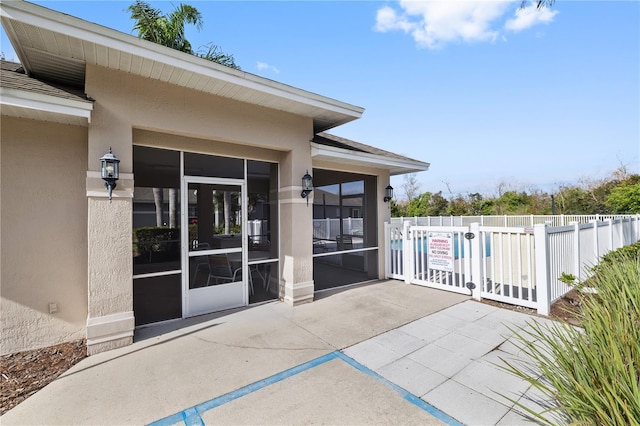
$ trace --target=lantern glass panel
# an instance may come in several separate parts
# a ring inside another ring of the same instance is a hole
[[[312,178],[307,172],[303,177],[302,180],[302,185],[304,190],[311,190],[313,189]]]

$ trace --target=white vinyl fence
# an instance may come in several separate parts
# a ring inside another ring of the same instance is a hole
[[[353,218],[349,217],[341,219],[336,218],[316,219],[313,220],[313,238],[321,240],[334,240],[335,242],[337,236],[342,234],[346,235],[359,236],[363,235],[363,218]],[[342,222],[342,229],[341,226],[341,220]]]
[[[638,215],[604,215],[596,214],[594,215],[513,215],[473,216],[441,216],[409,217],[391,218],[391,224],[400,225],[408,220],[412,225],[435,226],[469,226],[473,223],[478,223],[482,226],[490,226],[513,227],[527,226],[532,227],[536,224],[543,224],[547,223],[551,226],[564,226],[574,222],[585,224],[594,221],[604,221],[609,219],[632,218]]]
[[[536,309],[540,314],[548,315],[551,304],[571,289],[557,279],[564,273],[571,274],[582,280],[588,278],[592,268],[606,252],[640,241],[640,215],[596,220],[582,224],[577,221],[565,226],[550,226],[549,223],[559,223],[558,219],[551,218],[543,223],[536,223],[532,226],[484,226],[477,222],[466,225],[415,225],[410,221],[390,223],[385,223],[385,253],[387,278],[401,279],[406,282],[470,295],[479,300],[484,298]],[[461,223],[465,222],[459,218],[451,221]]]

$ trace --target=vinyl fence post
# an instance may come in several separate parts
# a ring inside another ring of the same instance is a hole
[[[613,250],[614,250],[620,247],[614,247],[614,243],[613,236],[614,232],[613,231],[613,222],[611,218],[607,219],[607,220],[609,232],[608,231],[609,241],[608,240],[609,245],[608,250],[612,251]]]
[[[476,222],[471,224],[470,228],[470,232],[474,234],[474,238],[470,240],[471,254],[470,252],[471,264],[471,282],[475,283],[475,287],[472,291],[472,297],[476,300],[481,300],[481,295],[484,284],[484,280],[482,267],[486,254],[483,249],[484,248],[481,242],[480,224]]]
[[[402,272],[404,277],[405,283],[410,284],[413,278],[413,259],[415,255],[413,249],[411,242],[411,224],[409,221],[405,221],[403,225],[403,231],[402,236],[403,240],[403,245],[402,249],[403,253],[403,264],[402,266],[403,270]]]
[[[385,271],[385,279],[389,279],[391,271],[391,251],[392,245],[390,228],[391,226],[390,222],[384,222],[384,241],[385,245],[384,249]]]
[[[582,281],[581,253],[580,234],[580,226],[579,222],[571,222],[574,226],[573,236],[574,254],[574,266],[575,276],[577,277],[578,283]]]
[[[325,239],[332,239],[331,232],[331,219],[327,217],[325,221],[325,235],[322,237]]]
[[[536,277],[537,307],[537,313],[545,316],[549,315],[551,302],[550,297],[550,271],[549,258],[548,241],[547,224],[535,224],[534,229],[535,263]]]
[[[594,256],[596,265],[599,261],[599,245],[598,224],[598,220],[592,220],[591,223],[593,224],[594,240]]]

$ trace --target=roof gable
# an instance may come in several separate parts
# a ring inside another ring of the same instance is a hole
[[[71,16],[23,1],[0,2],[0,15],[8,36],[27,74],[41,79],[61,81],[68,85],[83,86],[85,69],[88,63],[153,79],[215,95],[311,118],[316,132],[323,131],[359,118],[365,109],[222,65]]]

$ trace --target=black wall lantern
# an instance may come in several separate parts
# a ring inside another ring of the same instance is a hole
[[[391,185],[388,185],[385,189],[385,191],[384,202],[388,202],[392,199],[394,195],[393,188]]]
[[[105,179],[105,185],[108,191],[110,202],[112,198],[112,192],[116,187],[116,182],[119,177],[119,164],[120,160],[112,153],[112,150],[110,146],[109,152],[100,158],[101,164],[101,176],[104,181]]]
[[[313,176],[309,175],[308,170],[302,178],[302,188],[301,197],[307,199],[307,206],[309,201],[308,197],[310,193],[311,193],[313,189],[313,184],[312,177]]]

